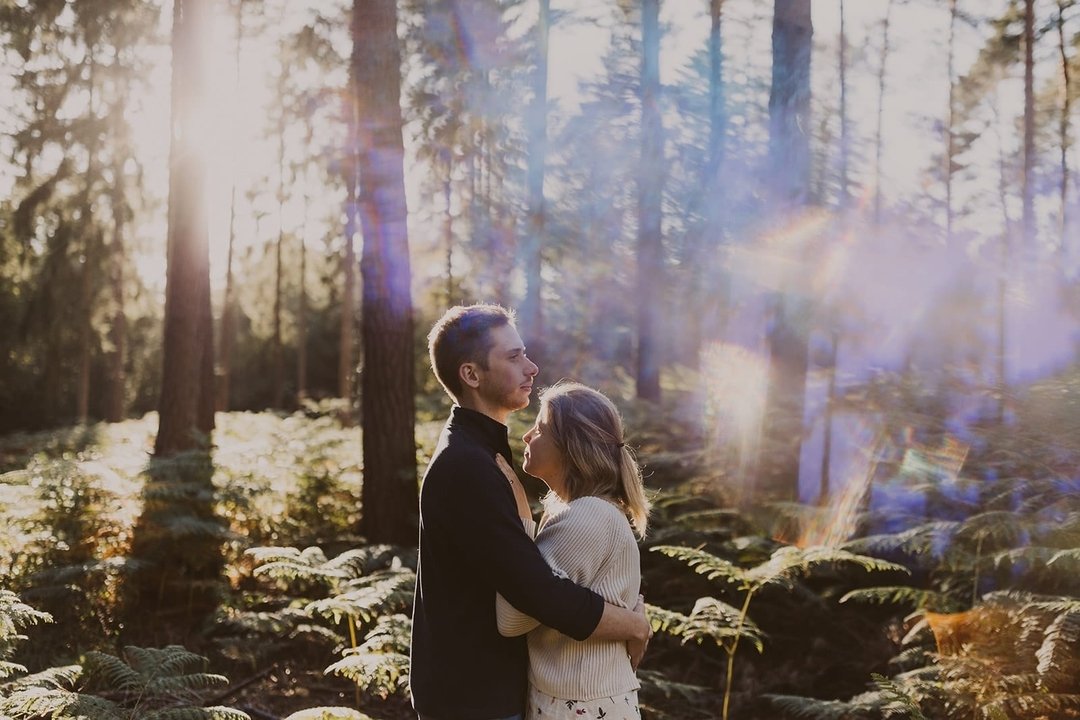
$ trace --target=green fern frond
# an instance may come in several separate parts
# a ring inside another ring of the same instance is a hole
[[[218,706],[210,707],[188,708],[173,708],[150,712],[140,717],[140,720],[252,720],[248,714],[231,708]]]
[[[747,617],[743,617],[740,622],[741,612],[732,606],[710,597],[698,598],[681,633],[685,642],[693,641],[699,644],[706,639],[712,640],[717,645],[723,647],[725,641],[739,638],[751,642],[760,654],[764,651],[763,634],[756,624]]]
[[[871,676],[875,685],[888,701],[882,709],[886,717],[895,716],[899,714],[912,720],[929,720],[922,711],[918,703],[908,689],[895,681],[874,672]]]
[[[229,681],[227,677],[219,674],[207,673],[192,673],[171,677],[155,677],[145,684],[147,692],[155,695],[194,694],[212,688],[228,685]]]
[[[131,667],[144,676],[155,675],[176,676],[178,673],[204,669],[207,665],[207,659],[178,645],[170,645],[163,648],[147,648],[135,646],[126,646],[124,650],[125,657],[128,661]]]
[[[992,510],[973,515],[964,520],[956,532],[956,538],[969,538],[1003,544],[1012,544],[1027,531],[1031,529],[1031,520],[1010,510]]]
[[[416,580],[414,573],[410,570],[403,569],[396,571],[387,571],[378,575],[351,581],[345,591],[332,597],[311,602],[304,608],[307,612],[329,618],[337,622],[348,616],[359,618],[366,623],[381,615],[403,609],[411,606]]]
[[[990,556],[994,567],[999,569],[1018,565],[1022,563],[1032,567],[1045,567],[1058,551],[1056,548],[1052,548],[1037,546],[1025,546],[1021,547],[1005,549],[994,553]]]
[[[327,706],[307,709],[289,715],[283,720],[374,720],[373,718],[358,711],[350,708],[344,707]]]
[[[687,615],[658,606],[646,603],[647,616],[654,632],[663,632],[679,638],[689,619]]]
[[[66,689],[70,690],[83,674],[83,668],[79,665],[69,665],[51,668],[19,678],[0,688],[0,694],[32,688],[58,689]]]
[[[0,590],[0,650],[3,644],[20,637],[19,632],[24,628],[42,623],[52,622],[52,616],[47,613],[39,611],[21,601],[18,595],[8,590]]]
[[[1038,662],[1036,670],[1041,677],[1056,672],[1064,672],[1080,660],[1080,655],[1077,650],[1080,646],[1080,611],[1075,612],[1065,612],[1057,616],[1044,631],[1044,639],[1036,654]]]
[[[76,718],[80,720],[115,720],[126,717],[124,711],[116,704],[108,700],[88,695],[82,695],[69,691],[36,687],[19,691],[6,698],[0,698],[0,714],[7,715],[17,720],[22,719],[29,720],[40,717],[65,718]]]
[[[410,644],[412,625],[412,621],[410,617],[401,613],[380,617],[374,628],[367,635],[364,641],[358,648],[362,652],[408,654],[410,650]]]
[[[25,673],[28,671],[26,667],[19,664],[6,661],[0,661],[0,680],[2,680],[17,674]]]
[[[651,548],[651,552],[657,552],[688,564],[698,574],[705,575],[709,580],[722,579],[731,583],[745,583],[747,579],[746,571],[732,563],[700,549],[678,546],[661,545]]]
[[[841,597],[839,602],[844,603],[850,601],[883,605],[887,604],[908,605],[918,608],[932,609],[938,612],[943,612],[959,608],[953,608],[953,603],[943,594],[933,590],[921,589],[904,586],[881,586],[879,587],[861,588],[850,591]]]
[[[767,694],[763,697],[786,716],[800,720],[860,720],[874,717],[867,711],[863,711],[846,702],[837,700],[823,700],[796,696]]]
[[[344,552],[325,563],[325,569],[329,571],[342,570],[347,578],[359,578],[377,571],[407,564],[408,551],[397,546],[385,544],[376,544],[353,549]]]
[[[131,691],[141,687],[143,680],[139,673],[124,661],[117,657],[110,654],[96,651],[91,651],[86,654],[84,666],[88,675],[100,675],[109,688],[122,691]]]
[[[781,548],[776,554],[791,554],[793,563],[805,569],[810,570],[822,565],[850,565],[869,572],[900,572],[907,575],[911,574],[910,570],[902,565],[871,556],[854,553],[844,549],[821,546],[814,546],[803,549],[795,548]]]
[[[382,697],[398,692],[406,690],[408,682],[409,658],[407,654],[397,653],[371,653],[358,650],[346,650],[342,659],[327,667],[325,671],[344,677],[355,683],[362,689],[373,692]]]
[[[919,557],[941,557],[945,549],[952,546],[952,540],[961,523],[957,521],[935,521],[919,525],[899,533],[868,536],[851,541],[844,545],[844,549],[859,553],[886,554],[901,551]]]
[[[685,703],[693,703],[702,701],[712,696],[716,691],[712,688],[680,682],[671,681],[658,671],[638,669],[637,676],[642,685],[641,690],[641,695],[661,695],[666,699],[679,698]]]
[[[1057,551],[1047,562],[1048,566],[1058,563],[1073,570],[1080,568],[1080,547]]]

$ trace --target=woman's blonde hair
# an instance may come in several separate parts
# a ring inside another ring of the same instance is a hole
[[[602,393],[575,382],[562,381],[540,392],[541,413],[546,412],[547,431],[563,455],[566,466],[566,502],[586,496],[597,496],[612,500],[622,507],[637,534],[644,538],[650,505],[644,491],[641,470],[630,448],[624,441],[622,420],[616,406]]]

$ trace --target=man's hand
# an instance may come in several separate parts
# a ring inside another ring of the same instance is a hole
[[[513,469],[501,454],[496,454],[495,458],[498,466],[505,476],[513,491],[519,517],[532,520],[532,512],[524,488]]]
[[[632,669],[636,671],[644,656],[650,639],[653,633],[646,612],[646,608],[643,595],[639,595],[637,604],[633,607],[634,612],[639,614],[643,620],[646,628],[648,628],[647,633],[640,637],[627,641],[627,651],[630,658]]]

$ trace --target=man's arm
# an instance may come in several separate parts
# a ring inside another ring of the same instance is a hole
[[[579,640],[587,638],[599,622],[603,612],[603,598],[594,592],[554,575],[531,538],[527,535],[517,514],[513,493],[493,458],[476,457],[473,471],[458,474],[454,479],[454,491],[439,497],[440,514],[453,520],[456,540],[463,557],[488,576],[494,586],[512,605],[546,625]]]
[[[633,610],[606,603],[600,622],[589,638],[596,640],[625,640],[633,669],[636,670],[643,657],[652,634],[651,627],[645,611],[644,599],[639,596],[639,601]]]

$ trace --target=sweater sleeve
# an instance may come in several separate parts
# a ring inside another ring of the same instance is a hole
[[[490,578],[495,589],[514,607],[543,624],[578,640],[586,639],[595,629],[603,613],[604,601],[600,595],[553,572],[533,541],[527,534],[517,513],[512,493],[493,458],[484,458],[472,464],[474,471],[460,474],[457,490],[444,498],[452,507],[461,552]]]
[[[592,497],[584,497],[571,502],[563,511],[550,519],[541,530],[537,537],[537,546],[554,573],[568,578],[578,584],[588,587],[594,586],[613,553],[617,524],[613,521],[621,519],[607,501]]]

